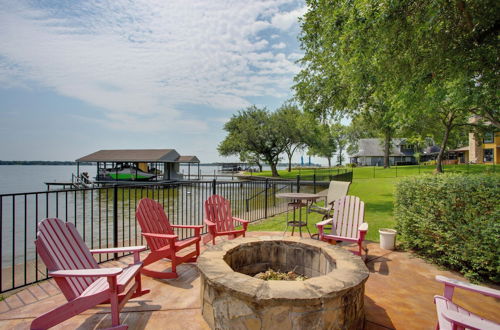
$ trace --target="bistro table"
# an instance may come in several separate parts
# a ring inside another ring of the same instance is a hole
[[[292,228],[292,237],[294,233],[295,227],[299,227],[299,234],[302,238],[302,232],[301,228],[305,226],[310,236],[312,236],[307,226],[308,222],[308,210],[311,204],[317,200],[320,196],[316,194],[304,193],[280,193],[275,196],[278,198],[287,199],[292,201],[288,203],[287,214],[286,227],[284,232],[284,236],[289,226],[293,227]],[[301,208],[305,206],[307,208],[305,221],[303,221],[302,216],[302,212]],[[292,221],[288,219],[290,208],[292,209],[293,215]],[[298,221],[296,218],[296,213],[294,212],[298,209],[299,211]]]

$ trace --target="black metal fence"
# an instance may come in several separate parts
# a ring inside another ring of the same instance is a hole
[[[146,197],[152,198],[162,204],[172,223],[185,225],[190,224],[203,225],[204,210],[203,203],[212,193],[220,194],[231,201],[233,215],[250,221],[254,221],[278,214],[286,211],[286,201],[275,197],[277,193],[285,191],[299,191],[298,181],[280,181],[268,179],[264,181],[206,181],[158,184],[152,184],[61,190],[0,195],[0,293],[7,292],[48,278],[47,270],[37,255],[34,244],[39,220],[53,216],[74,224],[88,246],[94,248],[116,247],[145,244],[135,218],[135,212],[139,199]],[[177,232],[181,240],[190,237],[191,233],[186,228]],[[118,255],[99,255],[99,262],[110,260]],[[306,191],[313,188],[301,188]]]

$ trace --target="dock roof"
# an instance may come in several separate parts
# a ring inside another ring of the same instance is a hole
[[[200,160],[195,156],[179,156],[176,162],[183,163],[200,163]]]
[[[75,161],[77,162],[176,162],[181,156],[176,150],[172,149],[125,149],[123,150],[100,150],[80,158]]]

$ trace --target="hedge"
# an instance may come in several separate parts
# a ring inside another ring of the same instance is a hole
[[[500,283],[500,175],[496,174],[478,174],[474,175],[452,174],[443,174],[403,178],[396,186],[395,199],[395,217],[400,238],[404,245],[424,257],[438,264],[460,272],[471,280],[487,282]]]

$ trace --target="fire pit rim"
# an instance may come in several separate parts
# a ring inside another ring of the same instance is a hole
[[[369,271],[363,261],[358,257],[340,247],[316,240],[294,237],[269,236],[249,237],[226,241],[210,247],[199,256],[197,264],[199,269],[204,275],[206,280],[211,282],[216,286],[221,286],[239,296],[245,296],[257,300],[274,300],[319,299],[339,295],[353,287],[367,280]],[[250,245],[254,243],[267,241],[289,242],[293,244],[304,244],[318,248],[336,262],[336,268],[324,275],[313,277],[303,281],[267,281],[255,278],[233,270],[224,260],[224,256],[234,248]]]

